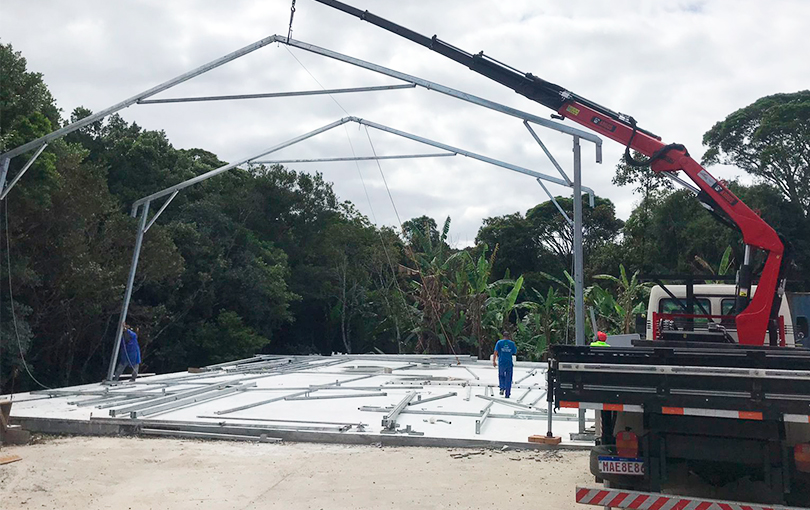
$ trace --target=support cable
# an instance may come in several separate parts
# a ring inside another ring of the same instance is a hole
[[[384,252],[391,269],[395,285],[405,305],[407,306],[407,302],[404,293],[399,285],[395,269],[391,258],[384,241],[381,230],[377,229]],[[295,55],[286,44],[284,47],[288,52],[304,70],[317,84],[322,90],[326,91],[326,89],[323,85],[314,75]],[[376,225],[377,222],[376,217],[371,202],[359,164],[355,158],[355,164],[368,202],[372,217]],[[356,154],[347,126],[343,125],[353,157],[356,158]],[[332,100],[347,116],[352,116],[332,94],[327,94]],[[415,330],[416,323],[411,321]],[[399,216],[397,212],[397,218],[399,222]],[[374,156],[377,157],[376,152],[374,152]],[[386,189],[388,189],[387,182],[386,184]],[[401,227],[401,220],[400,223],[400,229]],[[379,160],[377,164],[379,165]]]
[[[19,334],[16,318],[13,295],[11,273],[10,246],[10,233],[8,223],[8,198],[5,201],[5,214],[6,246],[6,250],[8,269],[8,281],[10,306],[15,334],[19,350],[20,358],[26,371],[31,379],[42,388],[47,389],[52,389],[38,381],[34,376],[29,368],[24,355]]]
[[[439,324],[443,334],[453,354],[456,358],[458,364],[461,364],[450,339],[442,323],[435,304],[428,296],[428,300],[434,312],[439,320]],[[401,231],[404,231],[401,220],[392,197],[379,161],[377,159],[377,164],[384,181],[390,199],[393,206]],[[321,83],[294,54],[285,44],[285,48],[290,54],[323,90],[327,90]],[[418,262],[409,246],[408,251],[416,265],[420,278],[424,285],[424,277]],[[332,94],[327,94],[332,100],[347,116],[352,116],[338,101]],[[376,158],[376,153],[366,126],[366,133],[369,139],[373,152]],[[347,128],[344,126],[349,142],[353,149]]]
[[[438,320],[439,325],[450,349],[452,353],[456,358],[457,364],[461,364],[460,360],[455,350],[452,342],[442,322],[435,303],[430,296],[430,292],[428,292],[427,297],[433,311]],[[394,211],[401,230],[404,235],[404,228],[389,187],[382,168],[378,158],[376,162],[381,175]],[[411,246],[407,246],[407,250],[415,264],[419,275],[424,285],[425,280],[422,270],[418,261],[414,254]],[[367,126],[364,126],[373,153],[376,158],[377,155]]]

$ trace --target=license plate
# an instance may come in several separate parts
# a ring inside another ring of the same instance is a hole
[[[635,476],[644,476],[644,464],[642,459],[636,458],[626,458],[618,457],[598,456],[599,472],[606,474],[617,474]]]

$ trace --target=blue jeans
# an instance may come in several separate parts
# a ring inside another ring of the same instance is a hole
[[[500,389],[504,390],[505,395],[508,399],[511,393],[511,389],[513,374],[513,366],[509,365],[509,366],[498,365],[499,387]]]

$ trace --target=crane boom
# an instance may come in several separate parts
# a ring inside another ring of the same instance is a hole
[[[746,246],[746,260],[741,268],[738,280],[736,325],[740,344],[747,345],[763,345],[768,332],[771,345],[776,345],[778,326],[777,317],[784,286],[783,266],[784,244],[775,230],[746,205],[721,181],[715,178],[691,157],[683,144],[664,144],[659,136],[638,127],[633,117],[616,112],[584,98],[558,85],[521,71],[487,56],[483,52],[471,54],[435,37],[428,37],[376,15],[336,0],[314,0],[387,30],[449,58],[490,79],[499,83],[532,100],[556,111],[557,115],[586,127],[602,136],[615,140],[626,147],[625,155],[630,164],[640,165],[630,157],[630,149],[634,150],[650,158],[644,163],[656,172],[683,172],[701,189],[698,198],[712,211],[741,232]],[[767,258],[760,276],[756,294],[751,299],[750,247],[767,251]]]

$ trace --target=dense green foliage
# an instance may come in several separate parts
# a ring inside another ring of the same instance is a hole
[[[146,235],[128,321],[137,327],[146,371],[173,371],[268,352],[284,353],[387,352],[471,353],[486,358],[504,330],[511,330],[523,358],[540,359],[550,344],[569,341],[574,337],[570,275],[573,232],[550,201],[526,211],[485,219],[473,247],[461,250],[447,245],[450,217],[441,224],[425,216],[406,221],[401,232],[373,225],[349,203],[340,200],[322,176],[277,166],[235,169],[181,192]],[[0,211],[0,384],[3,392],[37,387],[28,371],[45,385],[67,385],[102,379],[108,363],[135,236],[135,220],[128,215],[132,203],[139,198],[222,165],[216,155],[201,149],[175,149],[162,131],[147,131],[115,114],[52,143],[7,198]],[[618,165],[616,184],[634,186],[640,200],[626,223],[616,218],[614,204],[598,196],[594,208],[584,207],[587,304],[597,310],[599,327],[612,332],[630,331],[635,314],[642,312],[648,287],[638,280],[639,272],[731,272],[742,255],[739,235],[717,224],[688,193],[673,190],[650,173]],[[795,246],[791,287],[808,289],[810,270],[810,225],[807,212],[807,92],[766,98],[732,115],[706,134],[707,162],[731,162],[763,180],[752,187],[731,183],[731,188]],[[26,70],[26,60],[9,45],[0,45],[0,151],[8,150],[91,113],[78,107],[64,120],[40,75]],[[8,176],[15,177],[30,154],[13,159]],[[572,199],[558,196],[559,204],[572,215]]]

